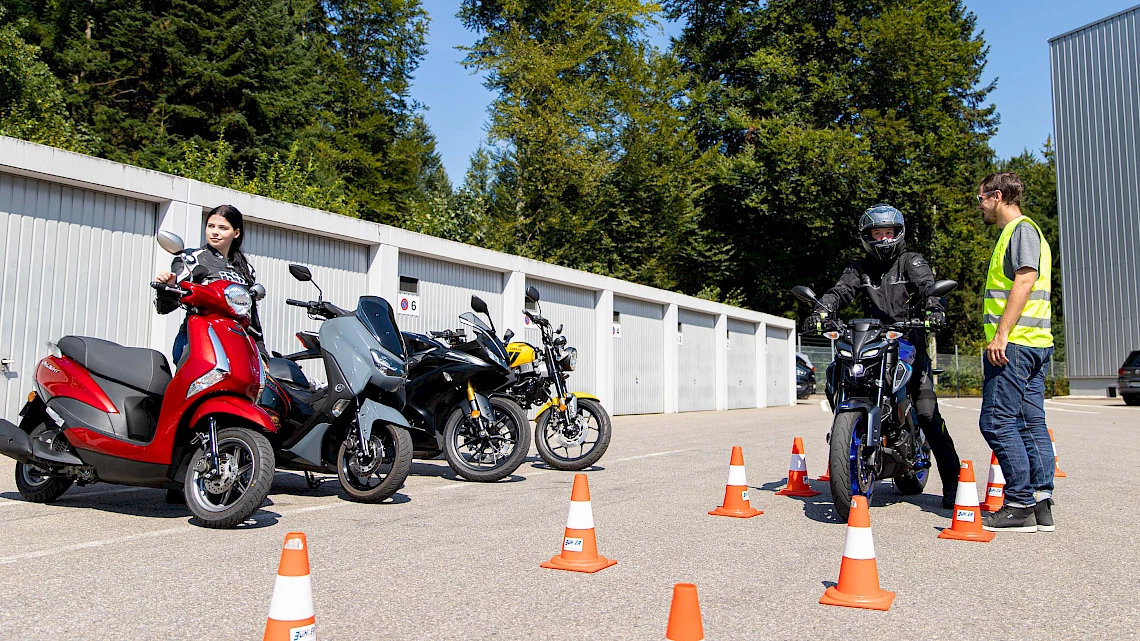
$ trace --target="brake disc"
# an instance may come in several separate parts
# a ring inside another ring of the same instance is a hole
[[[237,457],[228,453],[221,456],[223,460],[218,467],[215,473],[207,475],[204,479],[204,486],[207,491],[212,494],[221,494],[232,488],[237,479],[237,467],[238,469]]]

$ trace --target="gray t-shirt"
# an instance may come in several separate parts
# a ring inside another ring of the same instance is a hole
[[[1012,234],[1004,260],[1003,269],[1005,277],[1013,281],[1017,270],[1023,267],[1030,267],[1036,270],[1040,270],[1041,246],[1041,239],[1035,228],[1026,222],[1018,225]]]

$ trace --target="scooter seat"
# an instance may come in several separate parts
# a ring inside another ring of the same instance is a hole
[[[91,337],[65,336],[58,341],[57,346],[62,353],[93,373],[150,394],[162,395],[172,379],[170,368],[166,358],[162,353],[151,349],[126,347],[106,340]]]

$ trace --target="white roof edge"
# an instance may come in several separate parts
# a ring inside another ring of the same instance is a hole
[[[556,281],[593,291],[609,290],[620,296],[664,304],[676,304],[679,308],[712,314],[723,314],[734,319],[794,329],[793,320],[571,268],[552,264],[285,202],[155,171],[8,137],[0,136],[0,171],[155,202],[178,201],[207,208],[226,203],[235,204],[249,220],[302,231],[318,230],[321,235],[369,245],[390,244],[402,251],[503,272],[520,271],[538,279]]]

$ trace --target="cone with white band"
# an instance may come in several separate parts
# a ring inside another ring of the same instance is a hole
[[[837,585],[827,589],[820,600],[821,604],[851,607],[885,611],[889,609],[896,594],[882,589],[879,584],[874,546],[866,496],[856,495],[852,497],[843,556]]]
[[[703,626],[696,586],[690,583],[675,584],[665,637],[666,641],[704,641]]]
[[[808,476],[806,462],[806,457],[802,437],[795,437],[794,439],[789,469],[787,486],[774,493],[778,495],[800,497],[811,497],[821,494],[813,489],[807,483]]]
[[[560,554],[541,564],[540,567],[589,573],[594,573],[616,564],[616,560],[607,559],[598,554],[587,478],[587,474],[576,474],[574,478],[570,508]]]
[[[1054,456],[1055,466],[1054,477],[1061,478],[1066,478],[1067,474],[1059,468],[1059,461],[1052,429],[1048,430],[1050,436],[1051,444]]]
[[[999,510],[1004,503],[1004,494],[1005,478],[995,454],[991,453],[991,459],[984,502],[980,506],[982,511],[987,512],[995,512]]]
[[[954,507],[954,515],[951,528],[943,529],[937,538],[981,542],[991,542],[995,535],[994,532],[984,531],[981,519],[981,509],[979,505],[976,482],[971,460],[962,460],[960,464],[960,472]]]
[[[315,616],[312,597],[307,541],[304,533],[293,532],[286,534],[263,641],[316,641]]]
[[[742,518],[748,518],[763,514],[761,510],[753,509],[750,504],[742,447],[733,445],[730,458],[730,469],[723,504],[708,513],[712,515]]]

